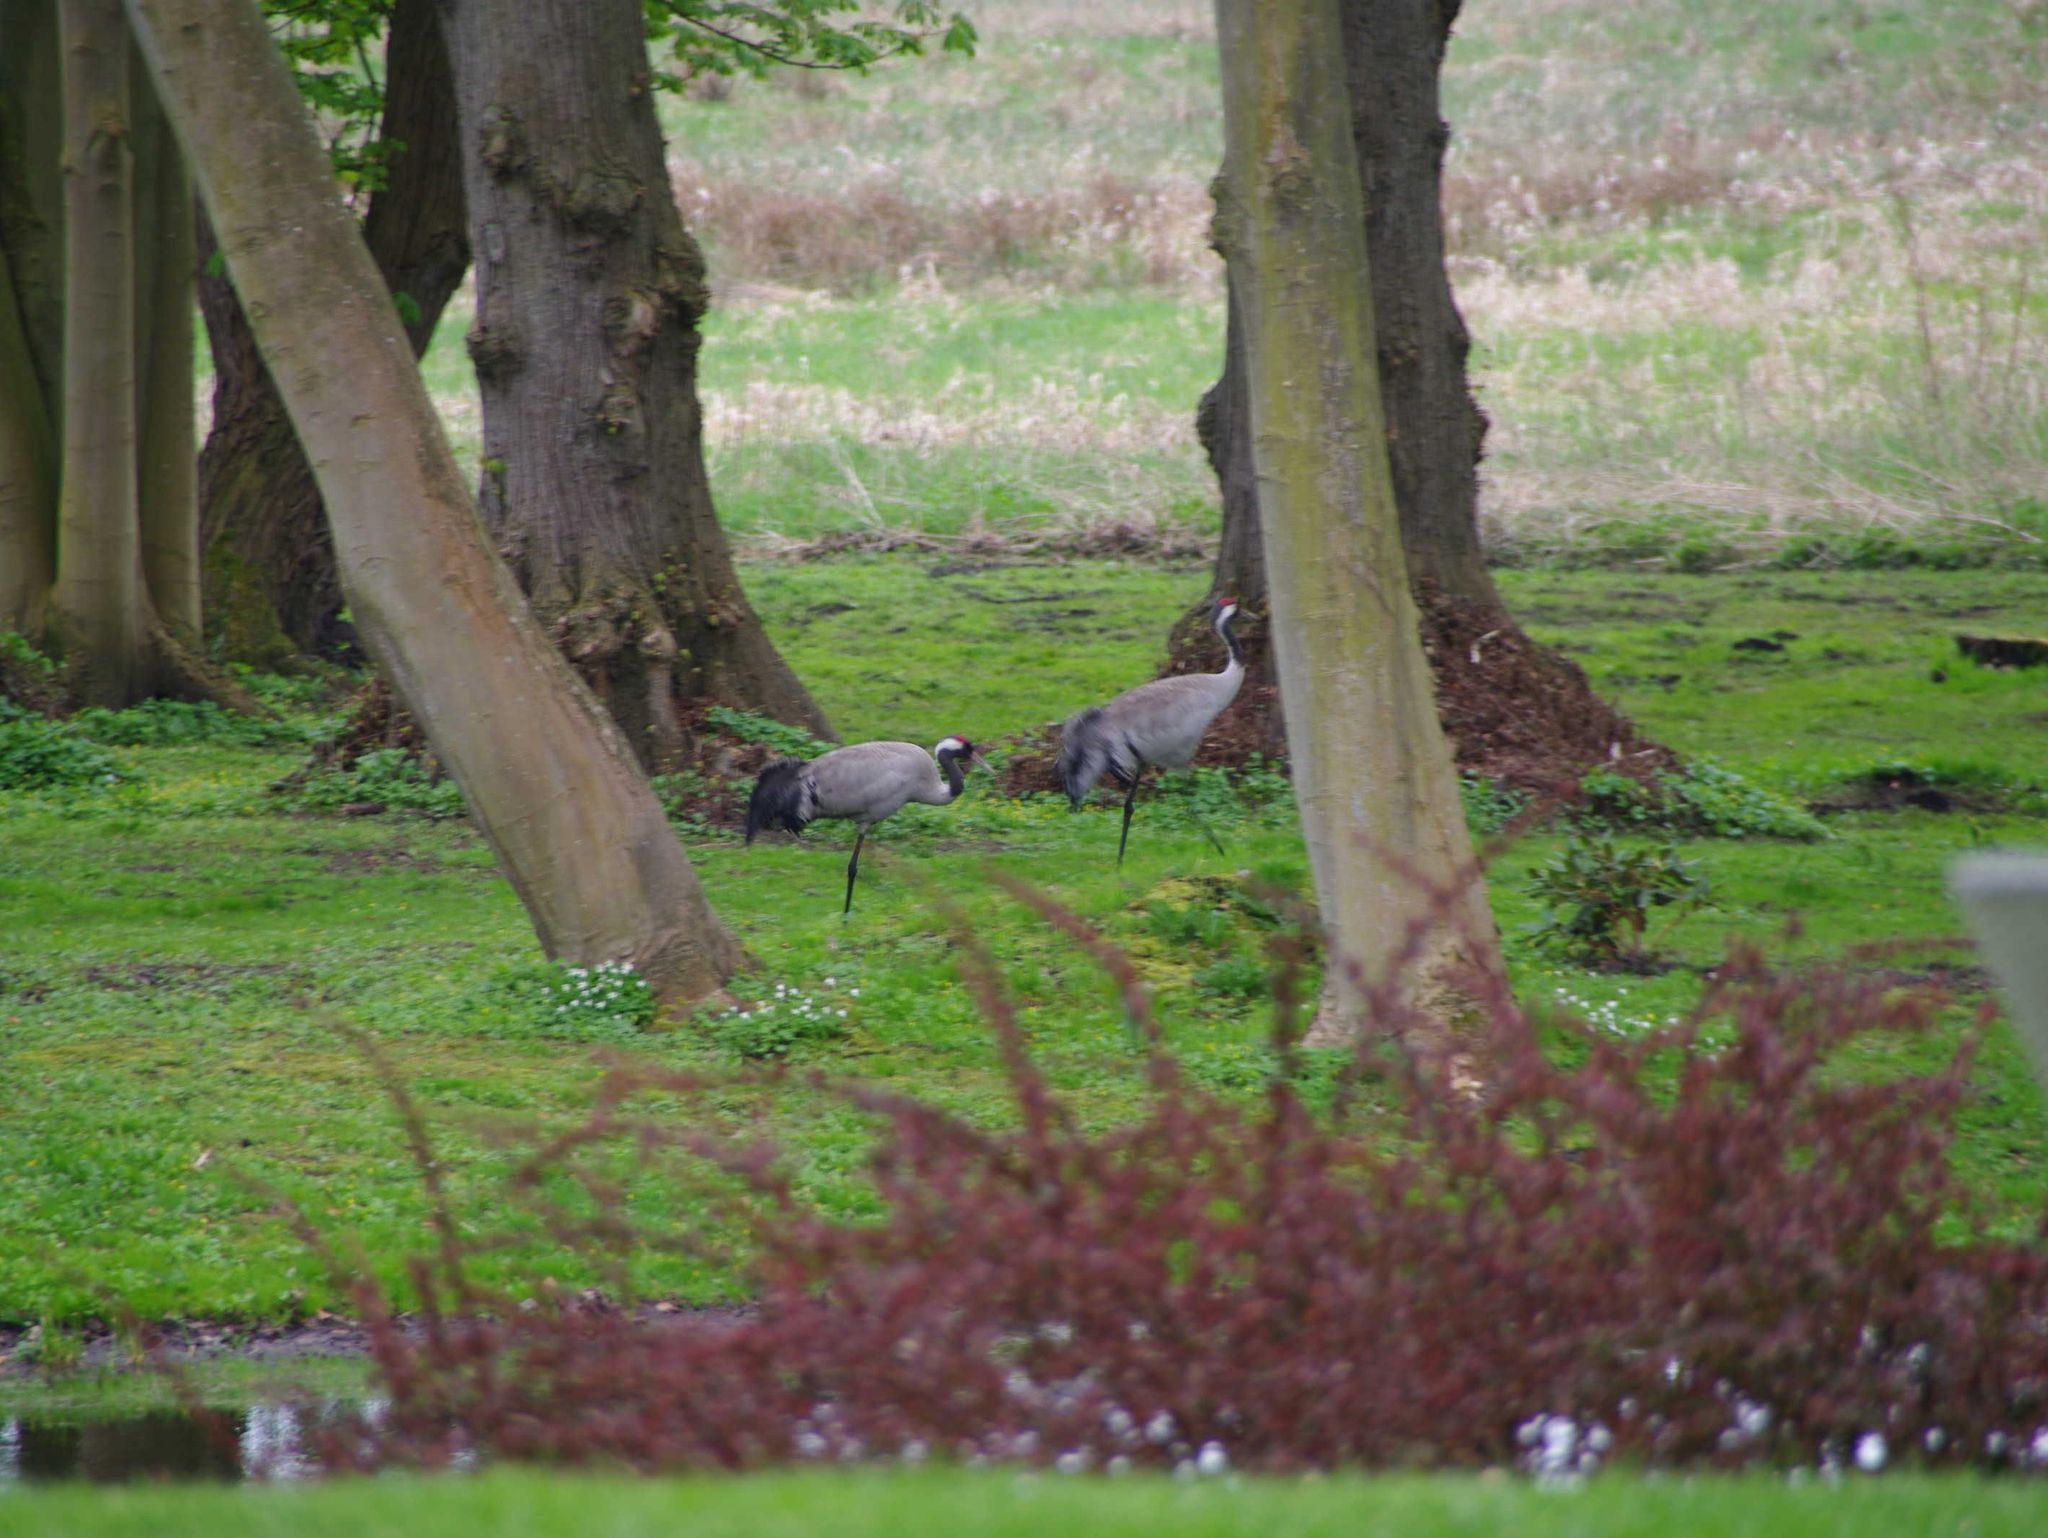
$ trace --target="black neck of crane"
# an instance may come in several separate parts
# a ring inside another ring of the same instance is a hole
[[[962,794],[964,787],[963,776],[957,761],[959,755],[955,749],[943,748],[936,753],[936,760],[949,788],[950,795],[956,799]]]
[[[1243,661],[1240,646],[1231,629],[1237,617],[1234,610],[1226,617],[1219,618],[1214,627],[1228,649],[1230,665],[1242,666]]]

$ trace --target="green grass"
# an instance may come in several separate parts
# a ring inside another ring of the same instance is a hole
[[[368,1393],[370,1366],[365,1359],[305,1357],[279,1360],[201,1359],[181,1365],[177,1380],[154,1372],[119,1366],[0,1379],[0,1412],[22,1418],[55,1422],[130,1416],[203,1407],[234,1411],[258,1402],[295,1404],[331,1400],[358,1401]]]
[[[1512,1479],[1473,1477],[1218,1481],[1190,1485],[1137,1477],[1121,1481],[1008,1474],[790,1474],[733,1479],[649,1480],[504,1472],[477,1478],[347,1480],[307,1487],[233,1490],[210,1487],[42,1488],[6,1494],[9,1531],[21,1538],[167,1538],[171,1535],[382,1538],[431,1532],[489,1533],[499,1538],[565,1538],[595,1533],[620,1538],[687,1533],[693,1538],[880,1538],[923,1530],[988,1538],[1175,1534],[1179,1538],[1321,1538],[1452,1538],[1456,1535],[1598,1538],[1771,1534],[1775,1538],[1868,1538],[2032,1537],[2048,1519],[2048,1494],[2023,1482],[1901,1476],[1795,1487],[1763,1479],[1606,1477],[1569,1492],[1546,1491]]]
[[[124,1297],[144,1314],[277,1318],[335,1301],[318,1267],[227,1171],[240,1167],[293,1193],[392,1276],[421,1236],[421,1197],[388,1108],[338,1022],[369,1032],[431,1111],[464,1209],[498,1219],[497,1185],[511,1157],[488,1130],[575,1114],[599,1075],[592,1043],[559,1035],[528,985],[533,935],[482,844],[462,822],[285,815],[264,788],[295,761],[282,750],[201,745],[109,749],[138,779],[103,791],[0,799],[0,1069],[15,1092],[0,1099],[0,1318],[75,1322]],[[1769,937],[1799,910],[1807,957],[1874,940],[1907,940],[1906,969],[1946,959],[1933,943],[1959,928],[1940,887],[1944,862],[1979,843],[2043,843],[2040,681],[1977,669],[1944,651],[1949,626],[1996,628],[2040,612],[2041,578],[1995,572],[1694,578],[1542,572],[1505,574],[1508,594],[1539,636],[1560,641],[1653,732],[1776,789],[1804,796],[1867,767],[1908,758],[1996,787],[2009,810],[1840,815],[1822,844],[1694,842],[1720,905],[1686,921],[1666,942],[1691,967],[1711,963],[1728,936]],[[1185,877],[1307,882],[1287,806],[1240,806],[1224,821],[1221,859],[1171,799],[1141,808],[1126,870],[1114,870],[1115,809],[1001,800],[979,781],[960,807],[906,810],[870,840],[853,919],[839,920],[846,840],[830,826],[797,843],[704,838],[690,848],[713,902],[762,965],[735,985],[744,997],[798,988],[831,1012],[826,1036],[794,1044],[796,1062],[874,1077],[988,1119],[1009,1114],[999,1066],[929,905],[941,886],[997,955],[1056,1087],[1097,1123],[1128,1114],[1143,1091],[1130,1039],[1101,976],[982,879],[985,861],[1041,884],[1129,948],[1157,991],[1164,1028],[1204,1083],[1250,1092],[1264,1071],[1267,1004],[1247,984],[1258,930]],[[1109,562],[987,566],[900,557],[753,565],[746,578],[779,646],[847,737],[994,738],[1032,729],[1148,674],[1172,617],[1204,587],[1204,571]],[[2003,1030],[1992,1033],[1957,1158],[1974,1185],[2016,1225],[2048,1187],[2048,1121]],[[1557,846],[1547,835],[1511,852],[1492,888],[1518,989],[1535,1003],[1570,995],[1617,1021],[1659,1020],[1692,1002],[1695,973],[1624,979],[1577,972],[1527,951],[1528,872]],[[804,1091],[723,1094],[700,1115],[770,1130],[790,1146],[803,1189],[835,1211],[863,1211],[861,1118]],[[747,1033],[686,1027],[645,1037],[646,1058],[672,1067],[738,1062]],[[715,1252],[651,1262],[644,1283],[685,1298],[731,1296],[733,1260]],[[662,1186],[642,1195],[650,1221],[702,1224],[702,1196]],[[503,1278],[559,1267],[537,1243],[494,1263]],[[1870,1072],[1925,1065],[1930,1048],[1871,1048]],[[1784,653],[1737,652],[1735,640],[1792,631]]]

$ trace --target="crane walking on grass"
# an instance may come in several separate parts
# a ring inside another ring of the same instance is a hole
[[[841,747],[808,762],[790,757],[769,763],[760,773],[749,802],[745,833],[748,845],[764,829],[782,828],[799,835],[810,822],[823,818],[855,820],[858,831],[848,869],[844,915],[850,911],[861,845],[867,831],[911,802],[947,806],[963,793],[962,759],[986,770],[988,766],[971,742],[949,735],[928,752],[913,742],[877,741]]]
[[[1227,598],[1218,603],[1212,625],[1228,650],[1228,662],[1220,672],[1182,675],[1159,679],[1125,692],[1103,706],[1086,708],[1065,722],[1056,769],[1059,781],[1076,810],[1090,789],[1105,773],[1126,790],[1117,865],[1122,866],[1139,780],[1146,765],[1175,770],[1188,767],[1210,725],[1235,698],[1244,680],[1242,653],[1229,627],[1239,605]],[[1222,853],[1221,843],[1205,825],[1204,831]]]

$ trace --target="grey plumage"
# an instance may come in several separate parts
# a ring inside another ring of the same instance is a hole
[[[1077,712],[1063,727],[1055,774],[1075,808],[1104,774],[1126,789],[1119,865],[1123,859],[1138,781],[1147,765],[1176,770],[1190,765],[1211,723],[1237,697],[1244,675],[1241,651],[1229,627],[1238,607],[1233,599],[1219,604],[1212,624],[1230,654],[1225,668],[1218,673],[1181,675],[1157,680],[1127,691],[1106,704]]]
[[[845,910],[849,912],[860,848],[868,829],[913,802],[943,806],[958,798],[965,786],[959,765],[961,759],[986,767],[972,743],[956,736],[945,738],[930,752],[909,742],[881,741],[846,746],[807,762],[792,758],[777,760],[763,768],[750,798],[746,826],[748,845],[763,830],[781,828],[799,835],[810,822],[821,819],[853,820],[859,829],[848,870]]]

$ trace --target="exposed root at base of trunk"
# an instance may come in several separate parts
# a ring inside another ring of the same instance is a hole
[[[150,621],[143,639],[147,657],[142,698],[161,698],[212,703],[239,715],[258,716],[266,713],[260,702],[234,678],[171,634],[161,623]],[[32,653],[26,656],[0,651],[0,698],[41,716],[60,719],[83,706],[76,680],[64,667]]]
[[[260,702],[233,677],[193,647],[187,645],[159,624],[153,625],[149,636],[158,696],[195,701],[208,701],[237,714],[255,717],[266,713]]]
[[[726,732],[708,718],[715,701],[699,699],[679,703],[676,719],[681,747],[654,778],[656,792],[671,819],[693,820],[711,829],[742,829],[753,779],[769,761],[784,754],[771,744],[745,741]],[[381,677],[375,677],[349,701],[342,730],[314,747],[306,763],[279,783],[290,787],[327,772],[345,772],[364,754],[397,748],[423,767],[430,780],[441,780],[445,773],[429,747],[425,733]]]

